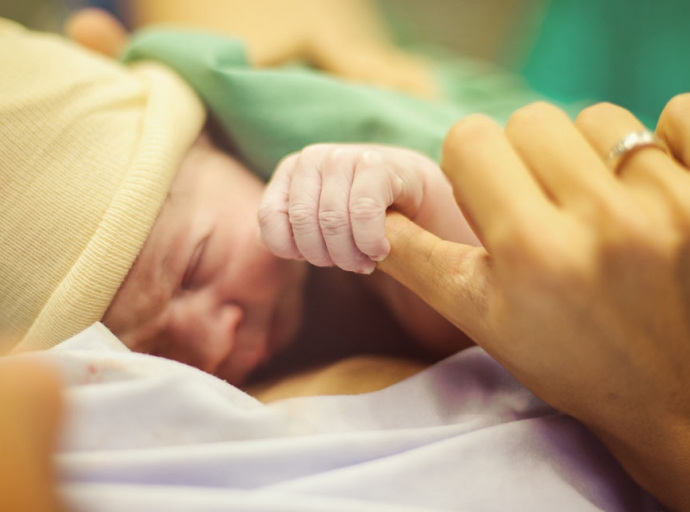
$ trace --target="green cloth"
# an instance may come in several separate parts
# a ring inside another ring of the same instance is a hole
[[[418,150],[438,160],[443,137],[452,124],[467,114],[466,110],[447,104],[436,104],[393,92],[347,83],[308,69],[296,67],[256,70],[248,66],[243,45],[240,41],[210,34],[165,30],[149,30],[136,35],[123,57],[124,62],[143,59],[160,61],[177,71],[197,92],[226,130],[239,154],[259,176],[267,179],[281,158],[310,144],[322,142],[372,142],[399,145]]]
[[[566,102],[587,98],[598,101],[612,101],[631,110],[650,126],[654,125],[665,103],[676,94],[690,90],[690,0],[551,0],[537,39],[526,61],[523,72],[528,81],[537,91],[557,100]]]
[[[438,161],[445,134],[456,121],[473,112],[485,112],[502,124],[514,109],[538,98],[516,77],[482,64],[439,58],[438,75],[449,96],[443,101],[426,101],[400,93],[346,82],[320,72],[297,66],[258,70],[248,67],[243,44],[237,40],[212,34],[166,29],[150,29],[136,34],[122,57],[123,61],[156,60],[172,68],[194,88],[227,132],[240,157],[261,177],[268,178],[279,161],[287,155],[313,143],[327,142],[391,144],[417,150]]]

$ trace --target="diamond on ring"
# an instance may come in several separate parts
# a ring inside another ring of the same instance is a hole
[[[620,167],[624,160],[637,150],[649,147],[659,149],[669,154],[668,148],[664,142],[652,132],[648,130],[640,130],[628,134],[613,146],[607,157],[606,164],[614,173],[618,173]]]

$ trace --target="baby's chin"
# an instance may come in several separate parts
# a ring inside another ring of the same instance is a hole
[[[218,370],[215,375],[233,385],[240,386],[247,380],[254,371],[268,364],[274,356],[292,344],[296,339],[302,326],[303,308],[302,294],[298,293],[293,300],[289,300],[287,294],[273,313],[270,322],[266,327],[264,342],[255,344],[251,349],[237,349],[232,351],[227,359]]]
[[[239,386],[243,384],[254,369],[261,365],[266,358],[266,353],[264,348],[258,348],[254,351],[240,350],[233,351],[228,360],[215,372],[215,376],[220,378],[235,386]]]
[[[274,356],[284,350],[296,341],[303,324],[304,294],[305,277],[307,265],[303,265],[305,272],[298,274],[292,286],[285,290],[266,327],[266,336],[263,350],[258,350],[253,355],[245,354],[240,351],[231,353],[229,359],[217,375],[233,385],[242,385],[253,372],[270,363]]]

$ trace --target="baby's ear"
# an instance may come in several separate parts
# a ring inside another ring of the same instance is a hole
[[[112,58],[117,58],[127,44],[129,36],[124,26],[112,15],[104,10],[93,8],[87,8],[75,12],[66,22],[64,26],[65,35],[82,46]]]

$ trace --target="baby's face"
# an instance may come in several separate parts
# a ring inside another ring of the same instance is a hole
[[[282,260],[271,254],[260,241],[257,212],[264,185],[237,161],[215,148],[203,135],[189,151],[180,168],[167,199],[139,256],[103,318],[103,322],[131,349],[184,362],[239,385],[251,370],[295,336],[301,319],[302,295],[306,266],[301,262]]]

